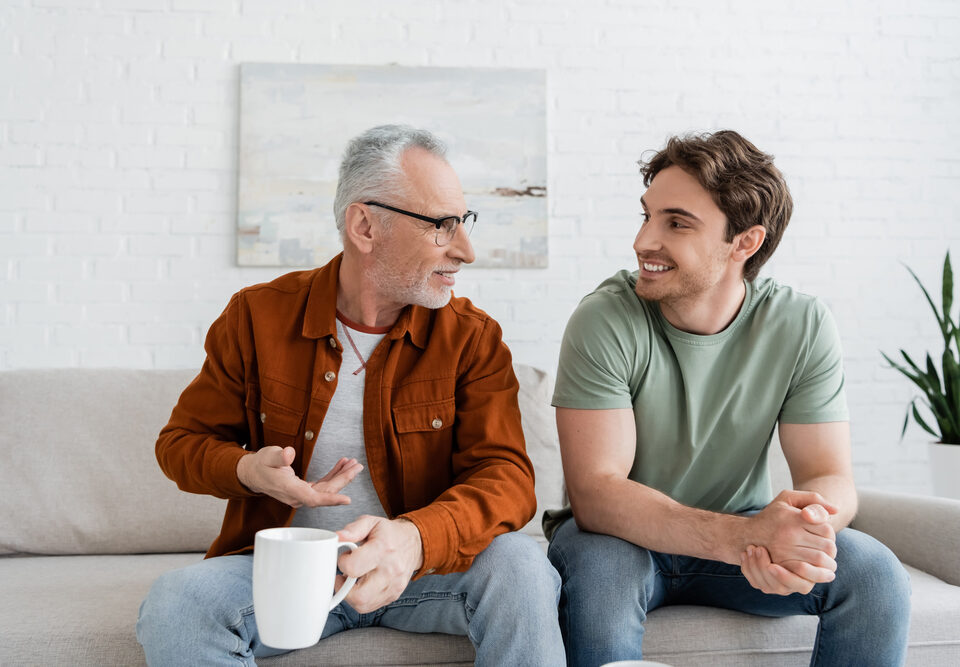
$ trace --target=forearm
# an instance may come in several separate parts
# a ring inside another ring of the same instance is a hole
[[[676,502],[661,492],[623,477],[596,479],[589,489],[570,489],[571,503],[579,528],[592,532],[612,535],[654,551],[684,555],[739,565],[741,554],[747,545],[744,536],[750,519],[744,517],[717,513],[689,507]]]
[[[831,516],[829,522],[837,532],[849,525],[857,511],[857,494],[852,480],[844,475],[823,475],[802,481],[796,485],[797,490],[813,491],[818,493],[828,501],[836,505],[840,509],[837,513]]]

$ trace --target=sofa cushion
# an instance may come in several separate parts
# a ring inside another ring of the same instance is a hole
[[[0,649],[1,665],[143,665],[144,657],[134,633],[139,606],[155,579],[163,572],[199,561],[201,554],[32,557],[0,557],[0,628],[4,628]],[[684,665],[806,665],[815,638],[816,617],[761,618],[727,610],[676,605],[652,611],[647,622],[646,657],[680,667]],[[326,639],[315,647],[260,661],[264,665],[331,665],[472,664],[474,652],[467,638],[435,634],[417,635],[380,628],[347,631]],[[909,664],[952,664],[960,647],[955,621],[960,615],[960,587],[950,586],[916,569],[908,568],[913,586],[913,619],[910,635]]]
[[[154,455],[154,444],[180,393],[197,372],[191,370],[62,369],[0,372],[0,447],[4,462],[0,469],[0,551],[57,554],[205,551],[219,530],[225,502],[212,497],[183,493],[161,473]]]
[[[0,476],[0,553],[70,554],[205,551],[219,531],[225,500],[182,492],[160,470],[154,455],[155,442],[181,392],[196,374],[196,370],[63,369],[0,372],[0,450],[3,454]],[[553,412],[549,402],[552,383],[547,373],[517,363],[515,367],[520,383],[519,399],[528,450],[536,469],[536,492],[541,509],[562,504],[562,475]],[[523,530],[543,541],[537,516]]]

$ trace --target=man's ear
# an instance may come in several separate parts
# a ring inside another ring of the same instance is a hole
[[[733,259],[740,262],[745,262],[759,250],[765,239],[766,235],[766,231],[764,227],[760,225],[756,225],[735,236],[733,243],[734,247],[732,255]]]
[[[371,252],[373,248],[375,232],[371,213],[366,205],[356,202],[349,205],[345,211],[344,240],[348,241],[362,253],[367,254]]]

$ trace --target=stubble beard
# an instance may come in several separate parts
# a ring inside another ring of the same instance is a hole
[[[380,294],[396,303],[417,305],[431,309],[440,309],[449,302],[453,292],[449,286],[442,286],[438,289],[432,288],[429,283],[433,273],[418,275],[402,267],[392,257],[388,257],[385,253],[377,253],[374,263],[373,280]]]

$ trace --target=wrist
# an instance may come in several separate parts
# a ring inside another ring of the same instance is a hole
[[[751,534],[753,518],[736,515],[724,515],[724,520],[719,524],[721,538],[718,542],[721,546],[720,560],[729,564],[740,565],[741,557],[749,545],[760,546]]]
[[[398,523],[407,533],[409,537],[409,552],[412,558],[412,570],[417,571],[423,567],[423,556],[424,556],[421,536],[418,527],[413,522],[406,518],[401,517],[397,519]]]
[[[236,467],[236,474],[238,482],[245,488],[252,493],[259,493],[252,484],[249,478],[249,466],[251,462],[249,458],[251,453],[247,452],[238,459]]]

